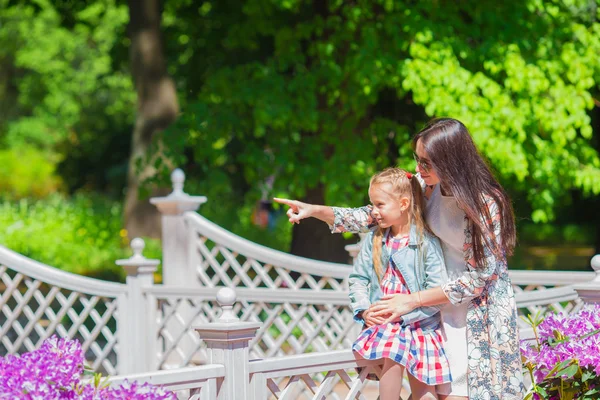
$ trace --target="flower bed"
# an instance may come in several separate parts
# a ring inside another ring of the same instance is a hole
[[[99,373],[90,380],[84,379],[84,364],[83,351],[79,342],[75,340],[61,339],[54,336],[45,341],[39,349],[19,356],[9,355],[0,359],[0,397],[9,399],[54,400],[72,399],[91,400],[118,400],[133,399],[156,400],[176,400],[175,394],[149,384],[139,384],[135,382],[127,382],[118,387],[110,387],[103,383]]]
[[[596,305],[588,305],[577,313],[569,315],[550,315],[544,318],[538,316],[528,319],[534,330],[535,339],[524,340],[522,344],[522,353],[525,367],[529,373],[533,383],[532,387],[526,398],[541,399],[574,399],[589,400],[600,399],[600,304]]]

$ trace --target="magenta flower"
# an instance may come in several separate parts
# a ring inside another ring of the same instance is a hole
[[[117,400],[121,399],[158,400],[176,400],[175,394],[158,387],[147,384],[139,384],[135,382],[127,382],[118,387],[96,387],[92,384],[82,381],[84,366],[84,353],[78,340],[60,339],[54,336],[44,341],[39,349],[19,356],[9,355],[5,357],[0,357],[0,398],[34,400]]]
[[[523,357],[525,366],[530,372],[535,383],[534,390],[545,390],[549,399],[560,398],[557,392],[555,382],[557,378],[561,380],[563,388],[571,388],[581,394],[596,387],[600,386],[600,304],[595,305],[588,305],[578,312],[570,315],[549,315],[537,326],[537,332],[540,343],[529,340],[521,342],[521,353]],[[535,398],[539,394],[533,393]]]

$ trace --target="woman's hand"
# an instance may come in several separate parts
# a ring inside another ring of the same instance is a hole
[[[414,310],[414,309],[418,307],[411,294],[389,294],[383,296],[381,300],[373,304],[369,310],[370,310],[374,318],[385,318],[384,323],[388,323],[396,321],[400,319],[400,317]]]
[[[299,223],[303,219],[313,217],[313,210],[314,206],[310,204],[305,203],[295,200],[284,199],[278,198],[272,198],[275,202],[286,205],[290,207],[286,213],[291,223]]]
[[[385,318],[380,316],[374,316],[370,307],[370,309],[364,310],[362,314],[362,316],[366,326],[370,327],[374,325],[379,325],[384,323],[385,322]]]

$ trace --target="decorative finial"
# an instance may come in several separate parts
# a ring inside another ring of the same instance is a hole
[[[600,279],[600,254],[598,254],[591,258],[591,267],[593,268],[597,275],[597,278],[595,279]]]
[[[173,194],[181,194],[183,193],[183,189],[185,178],[185,173],[180,168],[176,168],[171,174],[171,178],[173,190]]]
[[[145,243],[143,239],[136,237],[130,242],[130,247],[132,248],[133,252],[133,257],[138,258],[143,258],[142,252],[145,247]]]
[[[222,312],[217,322],[235,322],[240,320],[233,312],[233,306],[236,300],[236,294],[234,290],[227,287],[225,287],[220,289],[217,293],[217,301],[222,308]]]

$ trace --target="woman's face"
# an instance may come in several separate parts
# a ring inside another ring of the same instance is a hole
[[[422,140],[418,140],[416,146],[415,152],[416,154],[417,164],[416,171],[420,173],[422,179],[424,180],[425,184],[430,186],[438,184],[440,181],[436,173],[432,162],[429,158],[427,152],[426,152],[422,143]]]

